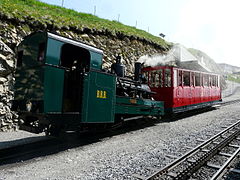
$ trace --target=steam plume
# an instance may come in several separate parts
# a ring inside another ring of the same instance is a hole
[[[167,65],[172,66],[176,66],[176,61],[179,60],[177,53],[177,48],[174,46],[166,55],[158,54],[153,55],[149,56],[150,55],[145,55],[140,57],[137,62],[144,63],[144,66],[152,66],[152,67],[161,65],[163,66]]]

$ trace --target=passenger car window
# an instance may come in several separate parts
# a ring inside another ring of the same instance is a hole
[[[195,73],[195,86],[201,86],[200,81],[200,73]]]
[[[155,87],[156,82],[154,81],[156,81],[155,78],[156,74],[153,70],[151,73],[151,87]]]
[[[176,87],[177,87],[178,83],[178,77],[177,79],[178,75],[178,71],[175,69],[173,72],[173,86]]]
[[[152,73],[150,71],[148,74],[148,84],[151,88],[152,84]]]
[[[186,86],[190,86],[190,72],[186,71],[184,71],[183,74],[183,85]]]
[[[163,87],[163,70],[161,68],[159,71],[158,69],[159,79],[159,87]]]
[[[182,71],[179,71],[178,74],[178,86],[182,86]]]
[[[194,74],[196,73],[192,72],[190,74],[191,79],[190,80],[190,86],[194,86],[194,80],[195,82],[194,78]]]
[[[206,86],[209,86],[209,75],[204,75],[204,77],[203,82],[205,83],[203,83],[205,87]]]
[[[155,87],[159,87],[160,84],[159,79],[159,73],[157,72],[155,72]]]
[[[165,69],[165,73],[164,84],[165,87],[171,87],[171,70],[169,69]]]

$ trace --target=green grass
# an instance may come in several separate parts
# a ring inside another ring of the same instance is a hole
[[[206,57],[210,59],[211,59],[207,54],[197,49],[192,48],[188,48],[188,52],[189,50],[191,54],[192,53],[194,56],[199,57],[205,56]]]
[[[233,81],[234,82],[240,83],[240,75],[228,75],[227,78],[229,81]]]
[[[73,10],[64,8],[57,6],[51,5],[34,0],[0,0],[0,12],[12,18],[17,18],[21,20],[33,20],[41,22],[42,24],[53,23],[60,28],[68,26],[66,27],[72,26],[80,28],[86,27],[91,29],[95,28],[97,30],[102,30],[107,29],[114,34],[118,32],[131,36],[131,35],[139,37],[151,41],[160,45],[164,48],[168,48],[170,44],[164,40],[151,34],[137,28],[125,25],[116,21],[112,21],[100,18],[96,16],[90,14],[82,13],[77,12]]]

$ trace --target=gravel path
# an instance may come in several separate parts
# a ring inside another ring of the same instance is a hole
[[[85,180],[94,179],[134,179],[132,173],[143,174],[148,172],[146,168],[151,167],[162,167],[174,159],[166,158],[169,155],[179,156],[189,150],[185,146],[195,146],[200,143],[196,140],[197,138],[206,139],[222,130],[221,126],[228,124],[230,122],[235,122],[237,118],[240,118],[240,103],[237,103],[191,117],[185,118],[177,121],[169,122],[162,122],[149,127],[101,139],[97,142],[85,145],[55,154],[30,160],[13,166],[9,166],[0,167],[0,180],[7,179],[35,179],[40,180],[51,179],[81,179]],[[235,95],[224,99],[224,100],[240,98],[240,89]],[[21,134],[24,132],[20,131],[15,134]],[[1,132],[0,137],[4,134]]]

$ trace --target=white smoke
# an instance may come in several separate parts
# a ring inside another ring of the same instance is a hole
[[[164,55],[160,54],[156,54],[149,56],[151,55],[144,55],[140,57],[137,61],[137,62],[144,63],[144,66],[152,66],[150,67],[159,66],[163,66],[167,65],[172,66],[176,66],[176,60],[180,59],[177,56],[177,50],[176,46],[173,46],[168,52],[168,53]]]
[[[164,60],[165,56],[158,54],[151,56],[147,55],[141,56],[138,60],[137,62],[144,63],[145,66],[155,66],[164,64]]]

